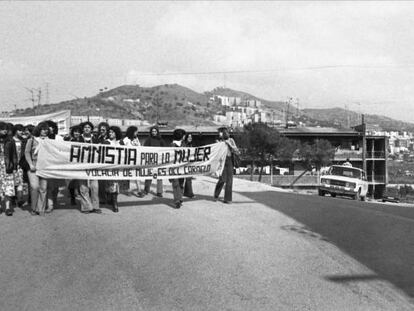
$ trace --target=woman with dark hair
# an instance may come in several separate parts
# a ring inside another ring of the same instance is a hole
[[[63,184],[63,180],[61,180],[53,178],[49,178],[47,184],[47,207],[45,211],[47,213],[51,213],[57,205],[57,198],[59,191],[59,186]],[[49,139],[51,139],[59,141],[63,141],[63,137],[59,135],[58,134],[58,128],[57,123],[51,120],[47,120],[46,123],[48,124],[49,128]],[[44,189],[40,189],[41,192]]]
[[[105,142],[108,138],[109,124],[106,122],[101,122],[100,124],[99,122],[97,129],[98,127],[98,133],[97,142],[100,143],[100,144]]]
[[[126,131],[126,135],[123,139],[123,142],[125,146],[133,146],[137,147],[141,146],[141,144],[138,138],[138,128],[135,126],[129,126]],[[139,197],[143,197],[143,194],[142,194],[139,180],[135,180],[137,194],[135,194]],[[128,195],[133,192],[130,186],[128,193]]]
[[[109,179],[106,183],[106,191],[108,194],[110,198],[110,204],[111,202],[113,212],[117,213],[119,211],[118,206],[118,195],[120,191],[120,185],[118,181],[110,180]],[[120,128],[116,126],[112,126],[109,128],[108,135],[108,141],[110,145],[115,146],[124,145],[123,141],[122,140],[122,133]]]
[[[164,147],[167,145],[166,144],[160,135],[158,126],[152,126],[149,132],[149,136],[146,141],[145,140],[144,146],[149,146]],[[162,179],[157,179],[157,196],[162,197],[163,187],[163,183]],[[148,194],[150,192],[151,182],[152,184],[152,179],[147,179],[149,180],[145,180],[145,183],[144,194]]]
[[[39,141],[43,139],[48,139],[49,131],[49,127],[46,122],[42,122],[37,125],[33,131],[33,136],[27,141],[25,149],[25,156],[26,160],[29,165],[30,169],[28,172],[28,176],[30,185],[31,197],[31,215],[44,215],[46,204],[46,198],[47,180],[36,175],[36,166],[38,154],[39,145]]]
[[[72,127],[70,131],[70,141],[75,142],[84,142],[82,135],[82,127],[81,129],[80,125],[76,125]]]
[[[8,138],[11,138],[13,135],[13,125],[14,127],[13,123],[6,123],[7,135]]]
[[[62,141],[65,139],[60,135],[58,135],[59,128],[58,127],[57,123],[52,120],[48,120],[46,121],[49,126],[49,137],[50,139],[54,139],[58,141]]]
[[[187,177],[189,178],[185,178],[184,185],[184,191],[183,195],[190,198],[194,198],[195,197],[193,192],[192,181],[192,177]],[[183,142],[183,146],[188,147],[195,147],[193,140],[193,137],[191,133],[187,133],[185,137]]]
[[[96,140],[98,144],[107,144],[109,125],[107,122],[100,122],[97,127],[98,131]],[[106,195],[106,181],[104,180],[98,180],[98,185],[99,189],[98,193],[99,197],[99,201],[101,204],[105,204],[107,200]]]
[[[102,212],[99,206],[99,185],[98,180],[79,180],[79,187],[81,207],[81,212],[86,214],[89,213],[102,213]],[[92,134],[93,128],[93,124],[88,121],[83,123],[82,124],[82,137],[85,143],[93,144],[97,144],[98,140]]]
[[[28,201],[27,199],[28,204],[31,204],[31,195],[30,184],[28,176],[28,172],[30,169],[29,165],[26,159],[25,152],[26,145],[28,140],[32,137],[33,129],[34,131],[35,126],[31,124],[24,126],[23,135],[22,145],[21,150],[21,157],[19,163],[19,164],[23,171],[23,179],[24,185],[28,185],[28,191],[27,189],[28,197]]]
[[[11,201],[15,194],[15,187],[13,170],[17,165],[16,158],[17,156],[10,151],[9,134],[10,126],[4,122],[0,122],[0,201],[4,201],[4,207],[5,213],[8,217],[13,215],[13,210],[11,205]],[[0,208],[0,212],[2,212],[3,208]],[[7,142],[9,146],[5,147]]]
[[[70,128],[70,132],[69,133],[64,139],[66,141],[83,142],[82,133],[82,128],[80,124],[79,125],[75,125]]]
[[[23,173],[20,163],[22,155],[23,135],[24,126],[21,124],[17,124],[13,126],[12,134],[14,135],[12,137],[6,140],[5,146],[6,152],[11,156],[10,160],[13,164],[13,170],[15,191],[17,204],[20,208],[24,203],[24,199],[23,197],[24,193],[24,188],[27,190],[27,187],[24,187]]]
[[[74,179],[69,181],[68,186],[69,194],[70,192],[71,205],[76,205],[76,191],[79,191],[79,185],[78,180]],[[82,131],[80,125],[76,125],[71,128],[70,131],[69,141],[74,142],[84,142],[82,135],[81,137]]]
[[[240,154],[235,142],[230,136],[228,129],[226,127],[222,127],[218,129],[219,137],[218,141],[225,142],[227,147],[227,153],[223,171],[216,185],[214,193],[214,199],[218,200],[221,191],[225,183],[225,191],[223,203],[231,204],[232,200],[233,171],[233,166],[232,153]]]

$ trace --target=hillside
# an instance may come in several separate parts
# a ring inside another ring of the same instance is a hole
[[[215,95],[234,97],[239,97],[243,100],[250,99],[261,100],[262,108],[272,111],[275,119],[285,121],[286,102],[265,100],[244,92],[223,88],[217,88],[202,94],[177,84],[166,84],[147,88],[136,85],[126,85],[102,92],[92,97],[80,98],[49,105],[41,105],[40,110],[36,107],[36,114],[44,114],[64,110],[71,110],[72,115],[99,116],[106,118],[135,119],[146,120],[153,124],[157,121],[166,122],[171,126],[182,125],[214,125],[213,116],[218,113],[225,114],[226,108],[216,101],[209,101]],[[309,126],[322,126],[342,128],[346,128],[349,120],[349,125],[353,126],[361,123],[361,118],[358,113],[340,108],[320,109],[305,109],[298,112],[294,106],[289,105],[289,120],[300,122]],[[384,116],[374,115],[366,115],[365,119],[368,124],[380,127],[385,130],[399,130],[414,131],[414,124],[395,120]],[[17,109],[16,116],[29,116],[34,115],[33,108]]]
[[[65,109],[71,110],[72,115],[78,115],[101,116],[105,118],[137,119],[146,120],[152,123],[159,121],[167,122],[172,126],[185,124],[188,125],[214,125],[212,115],[221,110],[221,106],[213,103],[208,103],[208,97],[204,94],[197,93],[189,89],[176,84],[170,85],[164,85],[147,88],[141,87],[137,85],[127,85],[118,87],[98,94],[92,97],[61,102],[56,104],[46,105],[41,106],[37,114],[49,113]],[[33,115],[33,108],[26,108],[28,109],[18,111],[18,115]]]
[[[346,128],[349,120],[349,125],[353,126],[361,124],[361,115],[353,111],[346,110],[342,108],[328,108],[326,109],[307,109],[301,110],[304,114],[316,120],[323,122],[329,122],[333,123],[335,127],[339,127]],[[378,127],[386,131],[407,131],[414,132],[414,124],[401,121],[397,120],[387,117],[379,115],[371,114],[365,114],[365,122],[369,125]]]

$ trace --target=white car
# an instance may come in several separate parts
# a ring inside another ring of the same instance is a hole
[[[320,179],[320,185],[318,191],[318,195],[323,196],[329,193],[333,198],[337,195],[350,196],[356,200],[360,200],[364,201],[366,198],[368,190],[368,184],[365,172],[361,169],[348,166],[334,165],[331,166],[326,175],[322,175]]]

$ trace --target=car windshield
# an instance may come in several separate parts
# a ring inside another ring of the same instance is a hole
[[[355,169],[351,167],[333,166],[330,171],[331,176],[332,175],[348,177],[361,179],[361,171],[357,169]]]

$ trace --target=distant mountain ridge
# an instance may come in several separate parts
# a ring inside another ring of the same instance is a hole
[[[340,108],[318,109],[305,109],[298,111],[294,106],[282,101],[275,101],[265,100],[245,92],[219,87],[203,93],[199,93],[178,84],[165,84],[152,87],[142,87],[138,85],[125,85],[101,92],[94,96],[74,99],[54,104],[42,105],[34,110],[32,108],[18,109],[16,115],[25,116],[50,113],[62,110],[71,110],[72,115],[78,115],[101,116],[105,118],[136,119],[146,120],[152,123],[159,121],[168,122],[170,126],[189,125],[216,125],[212,118],[216,114],[225,114],[226,108],[219,103],[210,100],[214,95],[218,96],[239,97],[243,100],[250,99],[260,100],[262,108],[272,111],[275,117],[285,121],[286,111],[290,112],[288,116],[288,120],[300,121],[310,126],[330,126],[340,128],[360,124],[360,117],[358,113]],[[368,124],[374,124],[386,130],[401,130],[414,131],[414,124],[396,120],[383,116],[366,114],[365,119]]]
[[[347,125],[353,126],[361,124],[362,120],[361,118],[361,114],[341,108],[335,107],[337,108],[313,109],[303,109],[302,112],[306,115],[314,119],[325,122],[329,121],[333,123],[335,127],[345,128],[349,126]],[[398,120],[393,119],[385,116],[373,114],[364,114],[365,122],[367,124],[375,127],[375,126],[386,131],[405,131],[414,132],[414,124]]]

